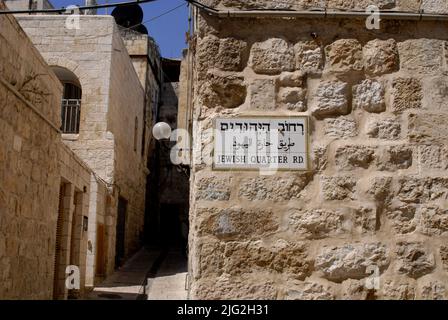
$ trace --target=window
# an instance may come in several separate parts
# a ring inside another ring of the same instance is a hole
[[[61,129],[63,133],[75,134],[79,133],[80,121],[81,99],[81,89],[73,83],[63,83],[64,87],[64,92],[62,102],[61,111],[62,127]]]
[[[61,132],[69,134],[79,134],[80,125],[81,105],[82,91],[80,83],[77,77],[70,70],[57,66],[51,67],[63,86],[63,95],[61,103],[61,121],[62,119]]]

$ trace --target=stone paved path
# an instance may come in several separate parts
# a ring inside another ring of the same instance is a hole
[[[186,300],[187,298],[186,282],[187,270],[187,260],[180,251],[171,250],[166,253],[166,257],[163,261],[159,269],[153,278],[149,278],[146,291],[148,295],[148,300]]]
[[[135,300],[143,297],[144,291],[144,287],[147,275],[151,267],[160,255],[160,251],[150,250],[143,248],[131,258],[119,269],[94,289],[86,298],[90,300],[112,300],[116,299],[131,300]]]
[[[86,299],[91,300],[135,300],[148,298],[148,300],[183,300],[187,299],[187,292],[185,289],[185,283],[187,271],[187,261],[180,251],[174,250],[157,250],[143,248],[124,264],[124,266],[118,270],[94,289],[92,292],[87,295]]]

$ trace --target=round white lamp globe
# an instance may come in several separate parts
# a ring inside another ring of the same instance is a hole
[[[170,125],[164,122],[160,122],[155,124],[152,131],[153,135],[156,140],[167,139],[169,139],[172,131]]]

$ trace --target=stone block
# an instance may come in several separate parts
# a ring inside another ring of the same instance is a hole
[[[297,1],[291,0],[283,0],[280,2],[275,2],[259,0],[222,0],[221,3],[224,6],[228,8],[235,8],[248,10],[251,9],[278,9],[276,10],[283,9],[292,9]]]
[[[335,160],[336,164],[340,169],[345,170],[352,170],[358,168],[362,168],[367,169],[371,164],[375,158],[375,150],[371,147],[355,145],[349,145],[340,147],[336,151],[335,156]]]
[[[427,191],[429,199],[434,201],[435,200],[448,200],[448,178],[442,177],[438,177],[434,178],[428,178],[426,182],[428,183],[426,185],[428,189]]]
[[[422,107],[422,101],[423,95],[422,88],[421,84],[419,80],[414,78],[394,78],[392,85],[392,112],[399,113],[409,109],[418,109]]]
[[[355,244],[348,244],[341,246],[324,247],[317,256],[315,260],[315,269],[322,272],[324,278],[336,282],[341,282],[347,279],[363,279],[371,274],[367,272],[367,268],[374,266],[378,267],[380,272],[384,271],[388,267],[390,263],[386,246],[380,243],[359,243]]]
[[[198,68],[198,71],[201,76],[205,76],[207,74],[207,70],[213,67],[215,62],[215,59],[218,54],[220,42],[218,38],[214,36],[210,35],[198,39],[196,50],[196,64]]]
[[[272,38],[262,42],[258,42],[254,43],[251,49],[249,64],[256,73],[274,75],[279,74],[283,71],[294,71],[294,51],[292,46],[286,41],[280,38]]]
[[[445,123],[448,123],[448,114],[409,114],[409,122],[408,136],[411,142],[418,143],[435,144],[442,144],[446,143],[446,138],[448,135],[448,128]]]
[[[345,232],[343,228],[344,215],[340,210],[320,209],[312,209],[308,210],[302,209],[304,210],[294,210],[289,213],[289,218],[288,223],[292,233],[298,237],[308,239],[319,239],[327,237],[336,236]]]
[[[419,12],[421,3],[422,0],[396,0],[397,5],[397,9],[401,11],[413,12],[415,13]]]
[[[398,48],[395,40],[391,39],[387,40],[382,40],[376,39],[371,41],[370,41],[364,46],[363,50],[363,54],[364,68],[366,73],[371,76],[379,76],[385,74],[392,73],[398,70],[399,66],[399,61]]]
[[[386,300],[414,300],[416,295],[415,290],[415,285],[408,280],[394,279],[385,279],[382,286],[380,288],[380,293],[382,298]]]
[[[324,200],[354,200],[355,196],[356,179],[352,177],[348,176],[335,176],[331,177],[321,177],[321,187]]]
[[[390,171],[395,171],[401,169],[406,169],[411,167],[413,162],[413,149],[405,145],[401,146],[390,146],[382,148],[381,154],[378,158],[377,165],[379,170]]]
[[[340,39],[325,47],[326,61],[326,70],[330,72],[339,73],[344,73],[359,72],[363,70],[362,53],[362,47],[358,40],[354,39]]]
[[[322,81],[319,86],[315,94],[315,98],[314,105],[312,109],[312,114],[317,117],[333,116],[338,115],[342,115],[348,113],[349,109],[348,98],[348,84],[343,82],[337,81]]]
[[[429,196],[429,182],[425,179],[421,179],[413,177],[404,177],[399,179],[398,178],[398,183],[397,199],[403,202],[408,203],[422,203],[428,200]]]
[[[437,177],[435,178],[428,178],[427,181],[428,192],[428,196],[430,200],[448,200],[448,178],[442,177]]]
[[[367,300],[371,299],[372,295],[372,291],[366,287],[366,281],[358,280],[348,279],[344,281],[343,281],[341,285],[342,289],[342,299],[345,300]]]
[[[345,10],[352,9],[363,10],[367,8],[368,6],[372,5],[376,6],[380,9],[391,9],[395,7],[395,0],[327,0],[327,9],[334,9]]]
[[[226,8],[234,8],[247,10],[250,9],[260,10],[261,9],[273,9],[277,10],[284,9],[296,9],[321,8],[325,8],[325,2],[321,0],[287,0],[277,1],[255,0],[222,0],[220,4]],[[219,0],[206,0],[214,5]]]
[[[278,290],[273,281],[268,279],[261,281],[258,275],[246,275],[239,277],[233,277],[226,275],[216,278],[202,279],[194,283],[193,284],[191,290],[192,298],[202,300],[272,300],[277,298]]]
[[[198,262],[196,268],[194,268],[195,272],[195,278],[197,279],[201,277],[215,276],[219,276],[223,273],[224,269],[224,260],[225,244],[219,241],[213,240],[208,238],[204,238],[206,239],[197,240],[198,244],[194,244],[197,246],[197,253],[194,260]]]
[[[353,226],[352,230],[357,232],[359,234],[373,234],[376,230],[379,223],[377,216],[377,210],[374,208],[365,207],[364,205],[360,207],[353,210]]]
[[[419,242],[408,242],[405,241],[397,243],[396,253],[397,257],[397,272],[408,275],[410,277],[415,279],[432,272],[435,268],[435,262],[433,254],[429,252],[423,243]]]
[[[421,9],[426,13],[447,14],[448,12],[448,2],[444,0],[422,0]]]
[[[396,140],[400,139],[401,131],[401,126],[400,122],[394,119],[385,119],[381,120],[372,120],[368,123],[367,130],[367,135],[371,138],[375,138],[383,140]]]
[[[200,178],[196,185],[196,189],[195,193],[196,197],[196,200],[221,201],[229,200],[231,192],[230,186],[232,179],[230,178],[220,178],[216,177],[206,177]]]
[[[250,108],[256,110],[274,110],[276,107],[276,87],[274,79],[256,79],[251,82],[250,87]]]
[[[282,72],[278,79],[278,83],[280,86],[289,87],[302,87],[307,84],[304,78],[305,76],[302,71],[297,71],[293,72]]]
[[[339,117],[337,118],[329,118],[324,120],[324,133],[326,136],[340,138],[346,138],[353,137],[357,136],[358,132],[356,121],[354,119],[347,117]]]
[[[422,145],[418,147],[419,161],[422,169],[439,169],[444,170],[448,168],[448,148],[444,146],[436,145]]]
[[[384,97],[385,92],[384,87],[381,82],[376,80],[366,79],[359,84],[353,87],[353,108],[359,109],[363,109],[369,112],[379,113],[385,111],[386,107]]]
[[[290,176],[278,176],[249,178],[245,178],[241,180],[238,193],[239,197],[252,201],[270,200],[278,202],[287,200],[296,199],[301,197],[301,193],[310,181],[311,177],[307,174],[295,174]]]
[[[282,106],[287,107],[285,108],[292,111],[301,112],[306,111],[306,89],[294,87],[280,87],[278,95],[278,100]]]
[[[435,111],[444,111],[448,110],[448,106],[447,102],[448,98],[448,77],[444,76],[438,76],[432,78],[424,79],[423,84],[423,91],[425,94],[425,98],[423,102],[423,107],[428,110]]]
[[[441,208],[436,206],[425,205],[419,209],[420,223],[418,229],[420,233],[430,236],[444,236],[448,234],[448,209]]]
[[[234,275],[245,273],[266,272],[266,271],[281,274],[287,274],[296,279],[302,280],[311,274],[312,264],[307,254],[307,246],[302,243],[295,243],[293,244],[283,240],[278,240],[273,244],[268,246],[264,245],[261,241],[245,243],[237,242],[227,242],[225,252],[225,269],[226,273]]]
[[[297,283],[299,284],[293,283],[289,285],[285,294],[285,300],[335,300],[335,295],[334,290],[331,286],[327,285],[323,285],[315,282],[305,281],[307,282]]]
[[[301,71],[305,73],[318,73],[322,70],[323,64],[323,57],[322,50],[319,44],[313,41],[306,41],[297,43],[294,47],[295,51],[295,56],[296,68]]]
[[[218,8],[216,7],[221,3],[219,2],[229,1],[227,0],[203,0],[202,3],[207,6],[214,8]],[[231,1],[233,0],[229,0]]]
[[[244,83],[244,78],[236,75],[222,75],[209,72],[207,75],[207,80],[199,89],[203,104],[209,108],[225,107],[223,108],[235,108],[243,104],[246,98],[247,91],[246,86]]]
[[[392,227],[397,234],[406,234],[414,232],[416,229],[417,224],[416,213],[416,206],[414,205],[404,204],[406,205],[401,205],[394,208],[390,208],[386,214],[390,222]]]
[[[448,271],[448,246],[446,245],[442,245],[441,247],[440,245],[439,252],[442,263],[443,269],[446,271]]]
[[[443,40],[427,39],[411,39],[413,40],[408,40],[398,43],[398,47],[400,58],[400,68],[409,72],[418,73],[431,74],[436,73],[442,70],[443,64],[442,56],[443,56]]]
[[[219,48],[216,56],[214,57],[210,55],[209,56],[210,59],[216,59],[215,66],[222,70],[229,71],[240,71],[244,69],[245,65],[244,65],[246,57],[247,44],[245,41],[239,40],[232,38],[225,38],[219,40]]]
[[[443,282],[435,280],[429,279],[424,281],[418,286],[420,287],[419,294],[421,299],[426,300],[447,300],[448,298],[448,293],[446,289],[446,285]]]
[[[224,209],[208,208],[197,208],[197,215],[200,217],[197,223],[198,236],[212,235],[220,239],[231,240],[243,240],[260,238],[275,233],[279,228],[279,223],[271,210],[267,209],[247,209],[236,206]]]

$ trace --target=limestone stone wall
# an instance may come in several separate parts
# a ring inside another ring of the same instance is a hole
[[[144,138],[148,143],[144,146],[143,155],[145,160],[152,154],[154,146],[154,141],[151,137],[151,130],[156,121],[155,116],[155,111],[157,110],[161,91],[162,77],[161,59],[159,49],[156,43],[150,36],[131,30],[121,29],[120,32],[127,50],[131,58],[134,67],[139,77],[142,86],[145,90],[145,123]]]
[[[92,174],[90,177],[90,194],[88,230],[87,256],[86,259],[86,278],[85,285],[88,287],[93,287],[113,272],[115,267],[114,250],[116,231],[116,223],[115,225],[116,214],[112,205],[114,199],[107,185]],[[103,264],[103,271],[101,268],[98,264]],[[98,232],[102,232],[102,235],[98,235]],[[101,244],[99,240],[104,239]],[[99,251],[103,252],[100,255]]]
[[[4,2],[8,8],[8,9],[13,10],[29,10],[31,4],[31,9],[50,9],[55,7],[47,0],[32,0],[30,4],[30,0],[6,0]]]
[[[65,184],[64,197],[68,200],[64,202],[63,215],[63,224],[61,238],[61,253],[60,260],[56,262],[56,267],[59,268],[58,290],[60,299],[67,298],[69,293],[65,286],[65,281],[67,276],[65,272],[68,265],[74,265],[78,267],[80,272],[80,291],[71,292],[71,296],[81,297],[85,294],[86,280],[86,266],[88,250],[88,232],[84,230],[84,217],[89,218],[90,212],[90,183],[92,172],[90,168],[67,146],[61,141],[59,145],[58,155],[60,172],[60,184]],[[94,211],[92,216],[97,215]],[[52,232],[56,233],[56,229]]]
[[[57,130],[60,125],[60,115],[59,110],[62,88],[56,76],[51,72],[43,59],[12,16],[2,15],[0,19],[0,298],[5,299],[46,299],[52,297],[56,222],[58,205],[59,183],[58,148],[61,136]],[[0,10],[5,10],[4,4],[0,1]]]
[[[118,35],[114,34],[115,23],[113,17],[107,16],[80,16],[79,29],[66,29],[66,17],[58,15],[41,15],[39,16],[16,16],[17,20],[50,66],[56,66],[65,68],[74,74],[79,80],[82,91],[81,122],[79,135],[63,135],[64,141],[103,179],[109,183],[113,182],[114,162],[114,134],[108,129],[107,116],[109,108],[110,80],[111,76],[112,42],[113,37]]]
[[[149,141],[143,141],[143,127],[145,123],[144,115],[145,101],[145,92],[140,82],[122,39],[119,34],[118,27],[114,25],[115,34],[112,44],[112,48],[119,49],[112,52],[110,85],[109,90],[108,128],[114,134],[115,146],[114,152],[115,162],[114,181],[119,187],[119,195],[125,198],[128,202],[126,221],[125,243],[126,255],[134,252],[141,245],[139,241],[143,232],[145,205],[146,176],[148,172],[146,165],[146,160],[142,151],[142,144]]]
[[[422,9],[427,13],[448,13],[448,3],[444,0],[276,0],[203,0],[202,3],[221,10],[232,9],[254,10],[252,9],[293,10],[326,9],[333,10],[363,10],[373,4],[382,10],[409,12],[417,12]]]
[[[116,217],[117,197],[122,196],[129,202],[126,223],[126,254],[131,253],[138,247],[140,234],[143,227],[146,171],[146,158],[142,152],[142,143],[149,143],[143,136],[145,92],[139,80],[139,76],[134,68],[130,57],[113,17],[109,16],[80,16],[79,29],[66,29],[66,17],[58,15],[42,15],[40,16],[18,16],[17,19],[28,35],[50,65],[66,68],[78,78],[82,88],[81,121],[79,134],[63,135],[64,142],[103,180],[107,183],[113,194],[111,205],[112,217]],[[113,257],[115,253],[115,244],[109,246],[108,254]],[[92,243],[96,240],[89,238]],[[90,267],[94,261],[90,260]]]
[[[364,20],[308,19],[219,19],[198,13],[195,37],[190,49],[194,55],[194,115],[190,221],[190,267],[192,279],[191,297],[202,299],[417,299],[448,299],[448,256],[447,252],[448,220],[448,128],[448,46],[445,22],[382,21],[381,30],[367,31]],[[284,172],[263,176],[256,172],[211,170],[210,155],[213,150],[213,137],[207,129],[212,128],[212,120],[220,116],[243,115],[308,115],[310,119],[310,140],[312,168],[309,172]],[[220,1],[239,8],[278,3],[273,1]],[[372,271],[379,273],[379,287],[373,289],[365,283]],[[326,1],[352,9],[364,1]],[[418,9],[420,1],[381,1],[396,4]],[[438,10],[434,0],[422,3]]]

